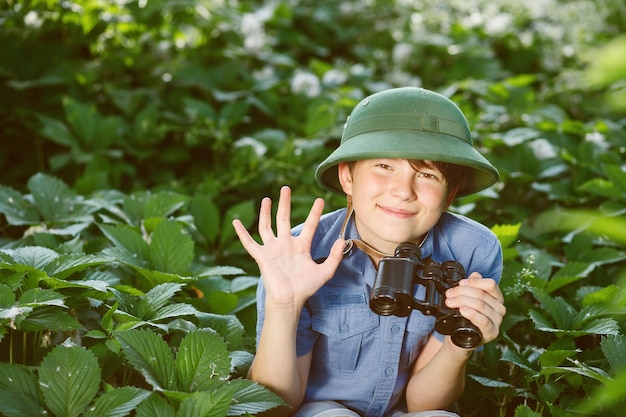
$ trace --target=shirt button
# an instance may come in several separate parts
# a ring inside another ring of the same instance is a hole
[[[394,374],[394,369],[390,367],[389,367],[385,369],[385,374],[388,376],[390,376]]]
[[[378,405],[374,407],[374,411],[379,412],[382,410],[382,406],[380,405]]]
[[[349,325],[345,324],[340,327],[340,332],[343,333],[347,333],[349,330]]]
[[[394,334],[396,334],[400,331],[400,327],[397,325],[393,325],[391,328],[391,332]]]

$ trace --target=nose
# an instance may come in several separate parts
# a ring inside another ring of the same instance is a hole
[[[417,197],[417,191],[416,187],[417,182],[415,179],[416,172],[412,169],[400,170],[393,177],[390,184],[392,195],[404,201],[414,201]]]

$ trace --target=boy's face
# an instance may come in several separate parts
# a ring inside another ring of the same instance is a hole
[[[393,253],[398,244],[408,241],[419,244],[424,236],[437,222],[448,205],[448,190],[447,183],[441,172],[434,167],[412,162],[402,159],[373,159],[358,161],[352,164],[343,163],[338,166],[339,179],[345,193],[352,197],[356,226],[362,240],[382,252]]]

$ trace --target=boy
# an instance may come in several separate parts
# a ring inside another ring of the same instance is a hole
[[[263,245],[256,243],[238,220],[233,223],[242,244],[259,265],[262,277],[258,291],[257,352],[248,376],[278,393],[290,405],[269,414],[302,417],[360,416],[421,417],[457,416],[443,409],[454,403],[463,392],[466,364],[473,350],[456,346],[449,338],[434,331],[435,318],[414,310],[406,317],[376,315],[367,305],[381,255],[392,254],[402,241],[420,245],[421,253],[439,262],[455,260],[464,266],[469,275],[446,293],[446,307],[456,308],[482,332],[481,346],[497,337],[505,310],[497,282],[501,276],[502,252],[497,238],[485,227],[465,217],[446,212],[455,196],[474,193],[497,182],[498,171],[473,148],[470,130],[460,109],[447,98],[422,88],[403,87],[374,94],[358,103],[346,123],[339,147],[316,169],[316,179],[325,189],[346,194],[349,208],[323,215],[323,201],[317,198],[304,224],[290,230],[290,188],[282,187],[276,217],[276,235],[272,228],[270,199],[262,200],[259,218],[259,232]]]

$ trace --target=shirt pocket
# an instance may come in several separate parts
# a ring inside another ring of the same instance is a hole
[[[423,347],[426,343],[431,333],[433,332],[435,323],[435,317],[431,316],[427,316],[416,310],[414,310],[410,315],[407,321],[405,336],[402,352],[401,362],[407,366],[412,366],[412,365],[420,354]]]
[[[331,370],[348,377],[356,377],[371,371],[371,363],[368,359],[375,357],[378,347],[378,338],[379,316],[375,314],[367,306],[362,308],[334,309],[327,309],[314,312],[312,320],[312,328],[320,334],[314,349],[314,359],[322,361]]]

